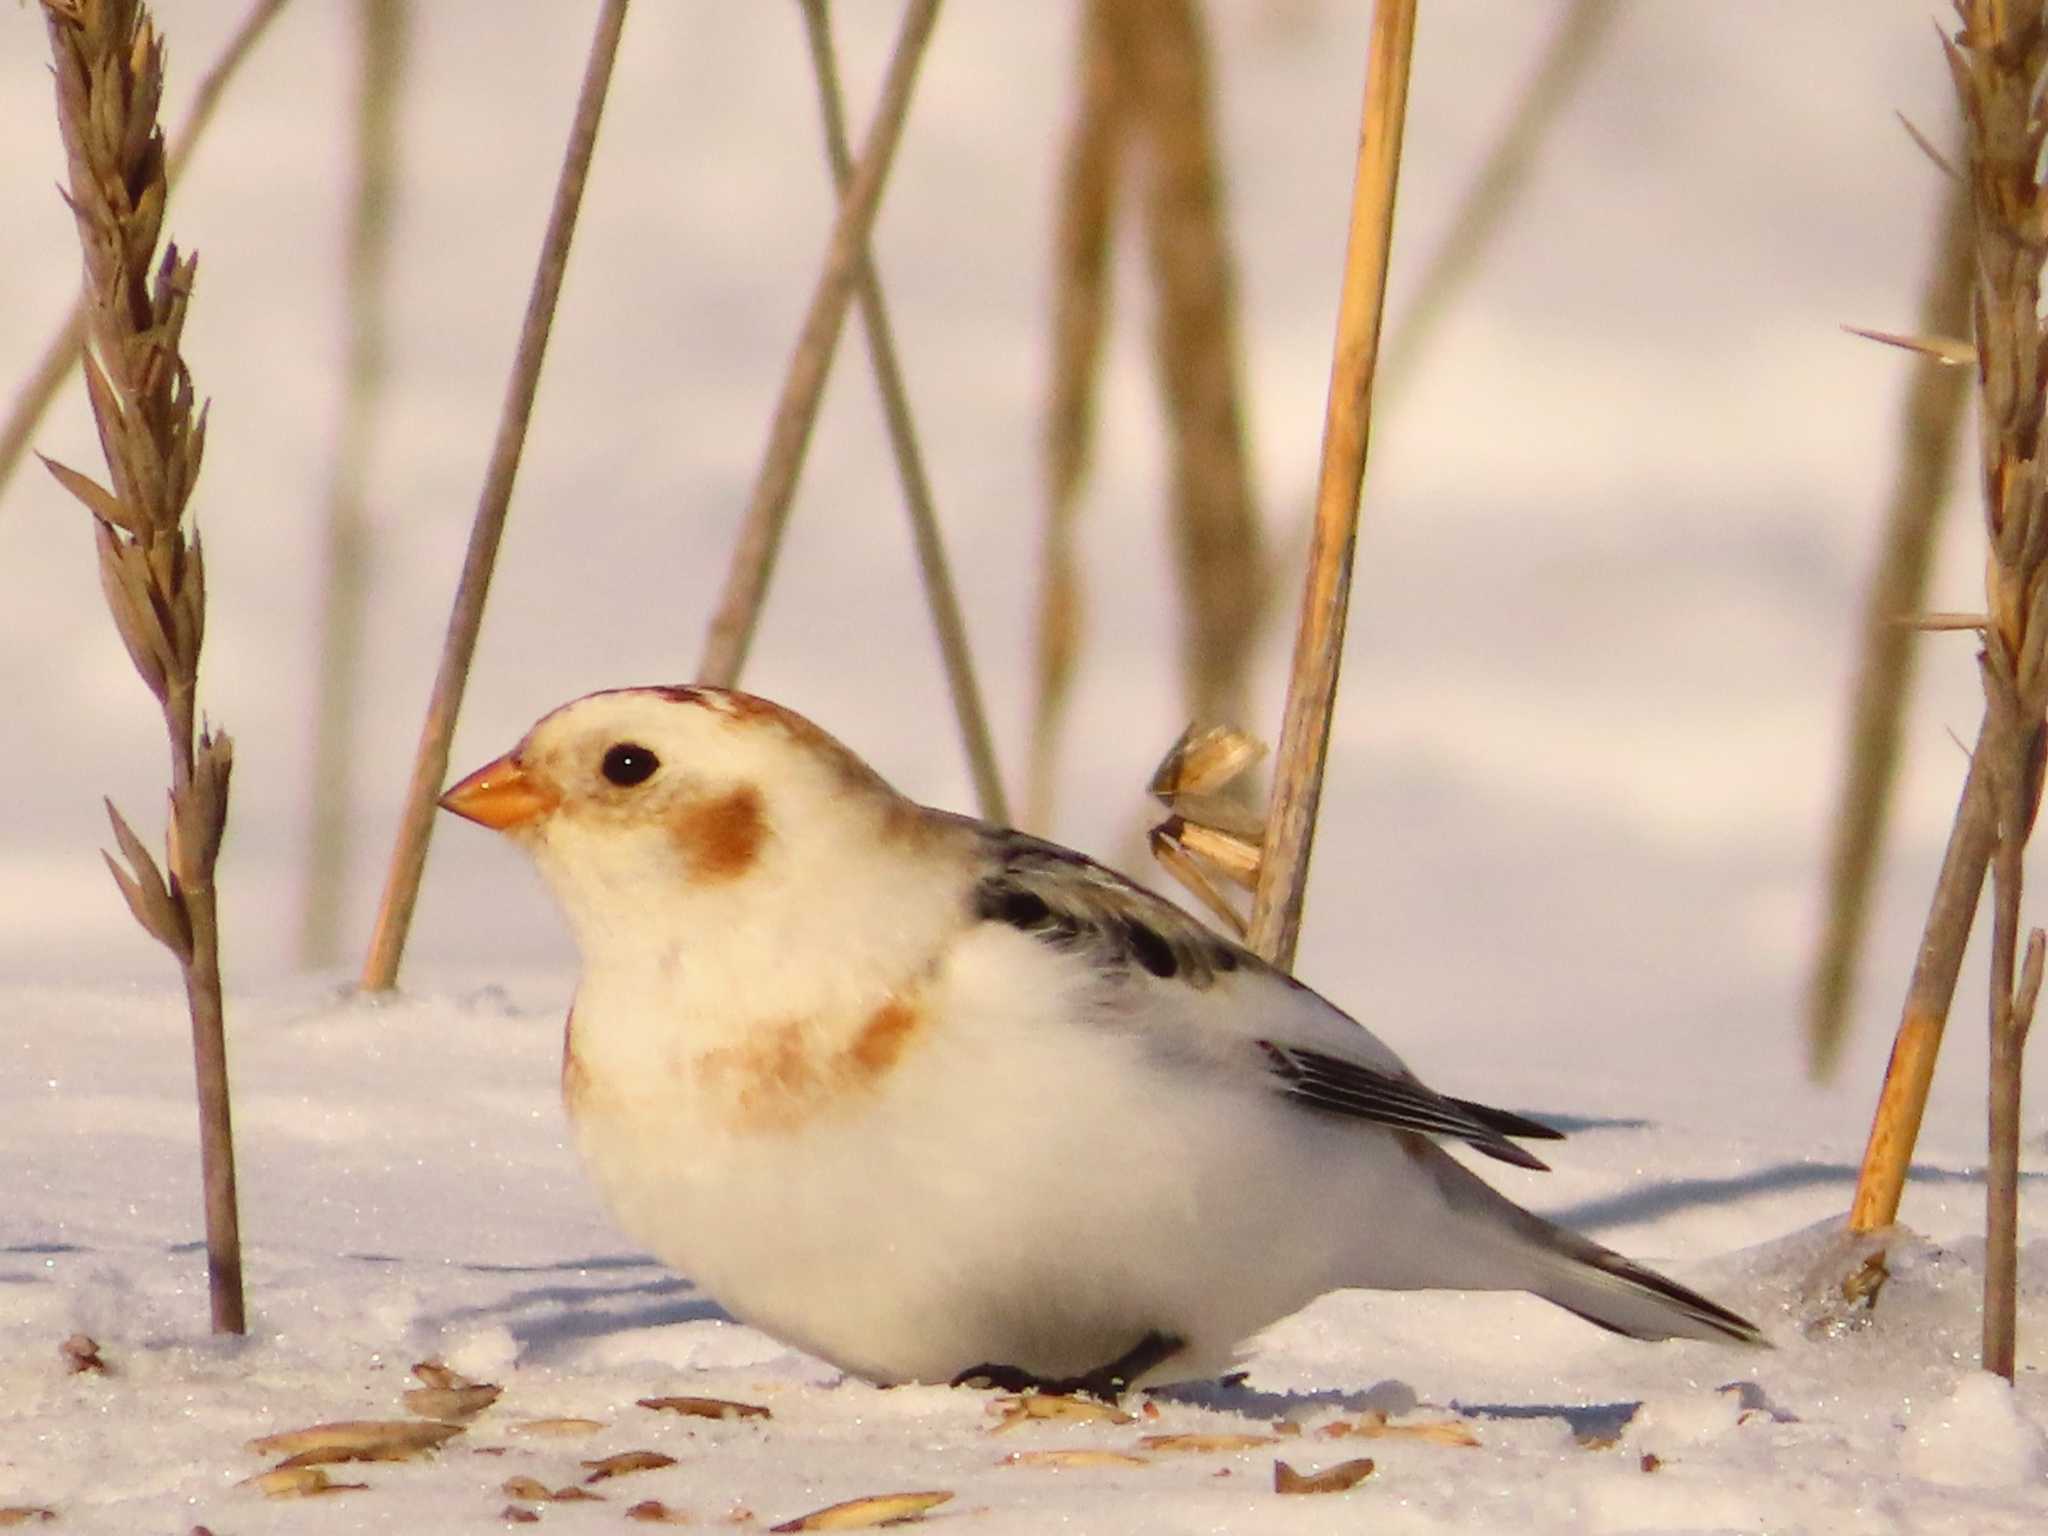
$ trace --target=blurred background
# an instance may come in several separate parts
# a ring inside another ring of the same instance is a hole
[[[1754,1081],[1770,1113],[1802,1116],[1854,1163],[1982,703],[1969,636],[1927,638],[1845,1068],[1830,1089],[1805,1085],[1802,1020],[1859,623],[1915,361],[1840,329],[1913,330],[1944,198],[1894,113],[1948,144],[1955,114],[1927,5],[1859,0],[1617,6],[1470,283],[1378,405],[1346,663],[1299,969],[1450,1090],[1483,1096],[1489,1040],[1554,1040],[1550,1103],[1679,1120],[1706,1079]],[[350,823],[335,952],[303,949],[325,515],[346,353],[342,279],[357,51],[353,6],[288,5],[235,80],[174,201],[167,229],[201,259],[185,350],[213,411],[199,496],[211,600],[202,699],[238,752],[222,887],[229,991],[306,969],[351,976],[367,936],[572,109],[595,7],[442,0],[413,10],[400,89],[388,383],[367,463],[367,639],[344,778]],[[538,714],[589,689],[691,676],[834,209],[797,7],[646,0],[631,13],[453,759],[460,772],[509,747]],[[1020,795],[1030,728],[1056,183],[1076,97],[1076,6],[955,4],[941,16],[878,226],[877,249],[1005,775]],[[1327,381],[1369,8],[1362,0],[1213,0],[1207,10],[1252,480],[1273,572],[1246,728],[1276,737]],[[161,726],[103,611],[86,515],[30,460],[0,498],[7,600],[0,604],[0,976],[34,982],[168,982],[173,966],[132,924],[100,861],[107,794],[154,838],[165,775]],[[919,799],[972,808],[862,341],[846,336],[744,684],[813,716]],[[1122,220],[1092,468],[1077,510],[1086,623],[1049,831],[1134,868],[1148,773],[1184,723],[1164,423],[1149,352],[1154,300],[1141,237]],[[1557,0],[1426,0],[1418,31],[1389,311],[1391,331],[1569,7]],[[40,15],[0,13],[0,382],[27,374],[77,288]],[[541,887],[513,849],[456,823],[437,833],[405,977],[507,979],[565,997],[574,959]],[[173,125],[241,8],[163,0]],[[835,6],[855,139],[872,104],[899,10],[878,0]],[[1981,606],[1981,531],[1965,453],[1933,577],[1931,607]],[[1935,1100],[1953,1110],[1982,1098],[1982,943],[1969,960]],[[99,471],[75,380],[34,439],[41,452]]]

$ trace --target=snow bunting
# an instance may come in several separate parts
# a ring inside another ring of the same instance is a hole
[[[515,749],[449,789],[443,807],[510,836],[531,852],[565,913],[583,958],[562,1059],[562,1091],[582,1157],[625,1231],[746,1322],[876,1382],[1020,1379],[1103,1391],[1218,1374],[1247,1337],[1333,1288],[1526,1289],[1604,1328],[1635,1337],[1759,1341],[1754,1325],[1708,1299],[1511,1203],[1439,1147],[1441,1137],[1519,1167],[1544,1167],[1518,1141],[1559,1135],[1530,1119],[1432,1091],[1371,1033],[1308,988],[1153,894],[1068,848],[908,801],[840,743],[798,715],[745,693],[683,685],[596,693],[548,714]]]

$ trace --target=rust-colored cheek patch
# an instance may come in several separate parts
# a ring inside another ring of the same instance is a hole
[[[913,1002],[892,997],[868,1016],[844,1043],[830,1047],[817,1039],[821,1031],[813,1022],[793,1021],[763,1026],[745,1044],[706,1051],[698,1060],[699,1083],[725,1106],[725,1119],[733,1131],[758,1134],[791,1133],[817,1117],[853,1103],[876,1088],[897,1064],[927,1018]]]
[[[714,799],[692,803],[677,810],[672,817],[672,837],[684,856],[694,878],[710,882],[726,882],[745,874],[756,862],[768,831],[759,792],[749,785]]]

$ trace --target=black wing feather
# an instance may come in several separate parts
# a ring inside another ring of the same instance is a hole
[[[1529,1169],[1547,1172],[1547,1164],[1506,1138],[1510,1134],[1558,1134],[1543,1126],[1536,1131],[1509,1129],[1537,1124],[1505,1111],[1496,1111],[1439,1095],[1412,1078],[1403,1078],[1309,1049],[1259,1041],[1274,1074],[1284,1082],[1287,1096],[1311,1107],[1367,1120],[1392,1128],[1453,1137],[1498,1160]]]

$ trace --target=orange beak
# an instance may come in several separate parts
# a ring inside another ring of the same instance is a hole
[[[527,774],[514,755],[508,754],[485,765],[449,789],[438,802],[442,808],[486,827],[503,832],[513,830],[557,808],[559,795]]]

